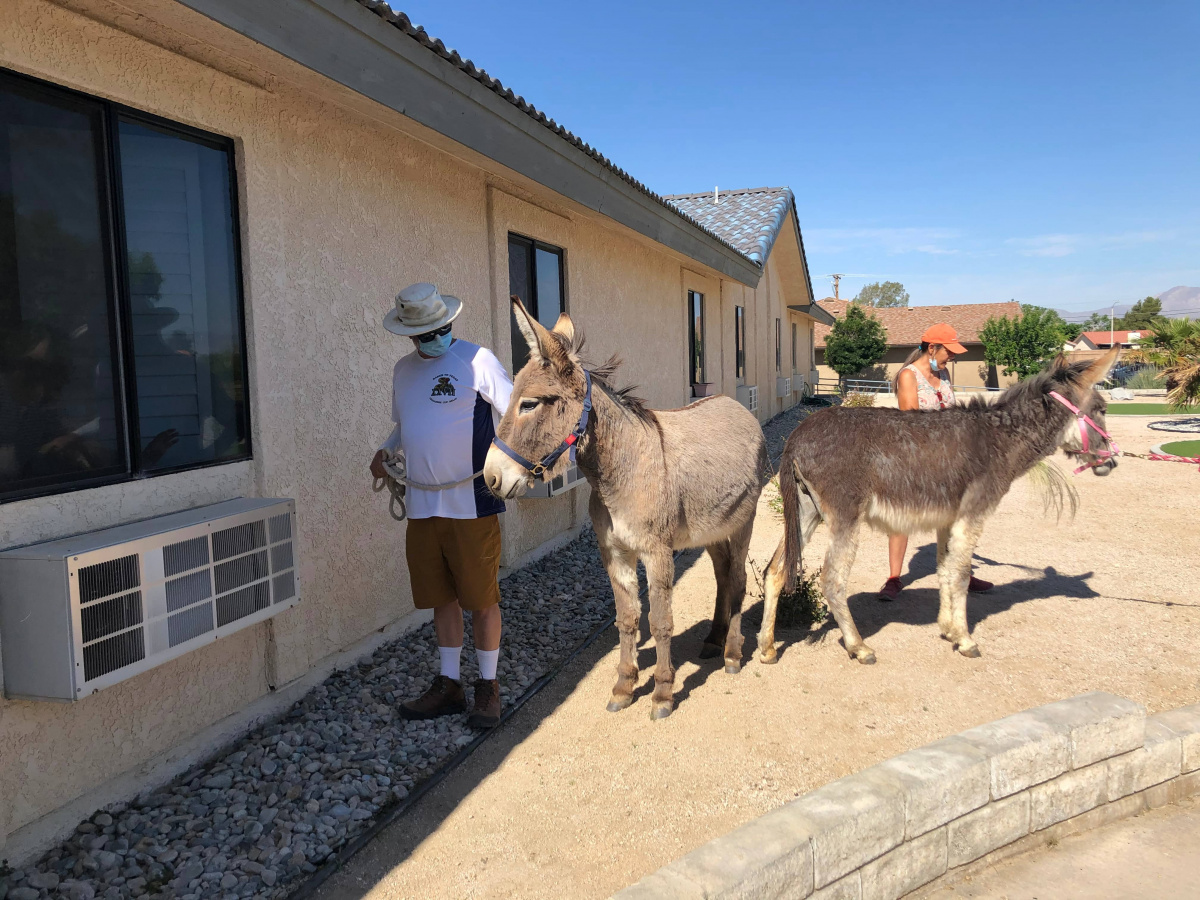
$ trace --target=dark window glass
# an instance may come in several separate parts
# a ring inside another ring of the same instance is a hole
[[[776,324],[775,358],[777,373],[781,371],[782,365],[781,342],[781,320],[777,317]]]
[[[227,141],[144,119],[104,102],[0,71],[0,501],[249,456],[248,415],[232,174],[232,149]]]
[[[553,328],[559,316],[566,308],[564,300],[565,286],[562,249],[538,242],[517,235],[509,234],[509,272],[510,294],[518,297],[537,321],[547,328]],[[517,327],[515,316],[510,321],[514,374],[524,367],[529,358],[527,343]]]
[[[796,372],[797,366],[797,325],[794,321],[791,325],[791,348],[792,370]]]
[[[48,92],[35,86],[0,80],[0,496],[124,472],[126,464],[120,421],[119,387],[113,365],[115,340],[105,219],[103,109],[99,104]]]
[[[244,456],[247,443],[242,351],[243,339],[239,306],[228,152],[184,136],[123,119],[119,125],[122,190],[131,321],[142,465],[146,470],[168,469]]]
[[[743,306],[735,306],[735,362],[736,370],[735,374],[737,378],[745,378],[745,311]]]
[[[704,350],[704,299],[701,293],[689,291],[689,346],[690,374],[691,384],[705,383]]]

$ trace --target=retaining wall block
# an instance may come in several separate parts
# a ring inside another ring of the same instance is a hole
[[[895,900],[943,874],[947,868],[947,828],[941,827],[903,844],[860,869],[862,900]]]
[[[1200,770],[1200,703],[1154,715],[1151,719],[1167,727],[1180,736],[1182,747],[1181,769],[1185,773]]]
[[[904,793],[899,787],[860,775],[846,777],[816,790],[783,806],[782,811],[795,818],[799,827],[808,828],[812,837],[814,887],[823,888],[898,845],[904,834]]]
[[[991,768],[991,797],[997,800],[1062,774],[1070,768],[1071,746],[1069,730],[1062,725],[1052,725],[1036,717],[1032,711],[1025,711],[963,732],[957,736],[989,755]]]
[[[1071,741],[1072,767],[1078,769],[1137,749],[1143,746],[1146,710],[1143,705],[1106,692],[1096,691],[1042,706],[1028,711],[1034,716],[1052,726],[1068,729]]]
[[[1051,781],[1030,788],[1030,831],[1035,832],[1093,809],[1106,803],[1108,798],[1108,762],[1100,762],[1091,766],[1069,772]]]
[[[861,900],[862,896],[860,872],[856,870],[838,881],[815,892],[809,900]]]
[[[1146,725],[1145,743],[1142,748],[1108,761],[1108,799],[1112,801],[1129,794],[1143,790],[1181,774],[1182,744],[1180,736],[1167,726],[1153,719],[1148,719]]]
[[[991,852],[1030,833],[1030,791],[1024,791],[987,805],[947,825],[948,837],[948,869],[964,865],[982,857]]]
[[[612,896],[611,900],[706,900],[704,891],[700,886],[677,874],[661,869],[646,876],[636,883],[620,891]]]
[[[987,804],[990,797],[991,770],[989,757],[982,750],[956,737],[951,737],[890,759],[861,773],[867,777],[885,777],[897,783],[905,793],[905,839],[910,840]]]
[[[775,810],[720,838],[714,840],[669,865],[664,870],[678,875],[701,887],[705,897],[723,900],[757,900],[761,898],[779,898],[783,900],[802,900],[812,894],[814,885],[811,835],[804,823],[780,810]]]

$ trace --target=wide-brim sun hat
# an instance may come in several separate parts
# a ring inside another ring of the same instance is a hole
[[[957,331],[947,323],[939,323],[930,327],[922,336],[921,341],[930,344],[940,344],[956,355],[966,354],[966,347],[957,342]]]
[[[436,330],[454,321],[462,310],[462,301],[453,296],[440,294],[436,286],[429,283],[417,283],[406,288],[396,295],[395,306],[383,317],[383,326],[391,333],[404,336],[415,336]]]

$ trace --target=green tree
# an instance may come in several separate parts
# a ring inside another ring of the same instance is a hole
[[[1126,314],[1117,321],[1115,327],[1121,330],[1132,330],[1141,331],[1150,329],[1155,320],[1162,317],[1162,303],[1157,298],[1149,296],[1137,302]]]
[[[878,282],[865,285],[852,302],[865,306],[879,308],[886,307],[908,307],[910,296],[901,283],[888,281],[880,283]]]
[[[880,321],[869,314],[860,306],[853,304],[847,308],[846,314],[835,323],[826,339],[825,361],[843,379],[855,375],[880,361],[888,350],[886,330]]]
[[[1113,320],[1110,315],[1102,312],[1093,312],[1090,317],[1081,324],[1081,332],[1092,331],[1105,331],[1110,330]]]
[[[990,318],[980,333],[980,339],[984,346],[985,358],[990,365],[1003,366],[1005,375],[1017,375],[1021,380],[1039,372],[1046,361],[1061,352],[1067,336],[1066,324],[1055,311],[1035,306],[1023,306],[1021,316],[1014,318]]]
[[[1160,318],[1152,327],[1148,336],[1140,342],[1140,348],[1125,353],[1125,359],[1134,362],[1148,363],[1162,368],[1168,389],[1168,401],[1179,407],[1190,407],[1200,404],[1200,320],[1192,320],[1187,318],[1167,319]]]

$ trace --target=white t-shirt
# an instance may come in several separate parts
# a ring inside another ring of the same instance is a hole
[[[490,350],[456,338],[445,354],[436,358],[422,358],[416,351],[400,359],[394,368],[392,418],[397,426],[383,446],[393,451],[398,445],[405,453],[408,477],[414,481],[429,484],[453,483],[481,470],[497,426],[509,403],[513,383],[502,365]],[[459,519],[478,518],[505,512],[504,502],[491,494],[480,476],[472,482],[439,492],[408,488],[406,502],[409,519],[440,517]]]

